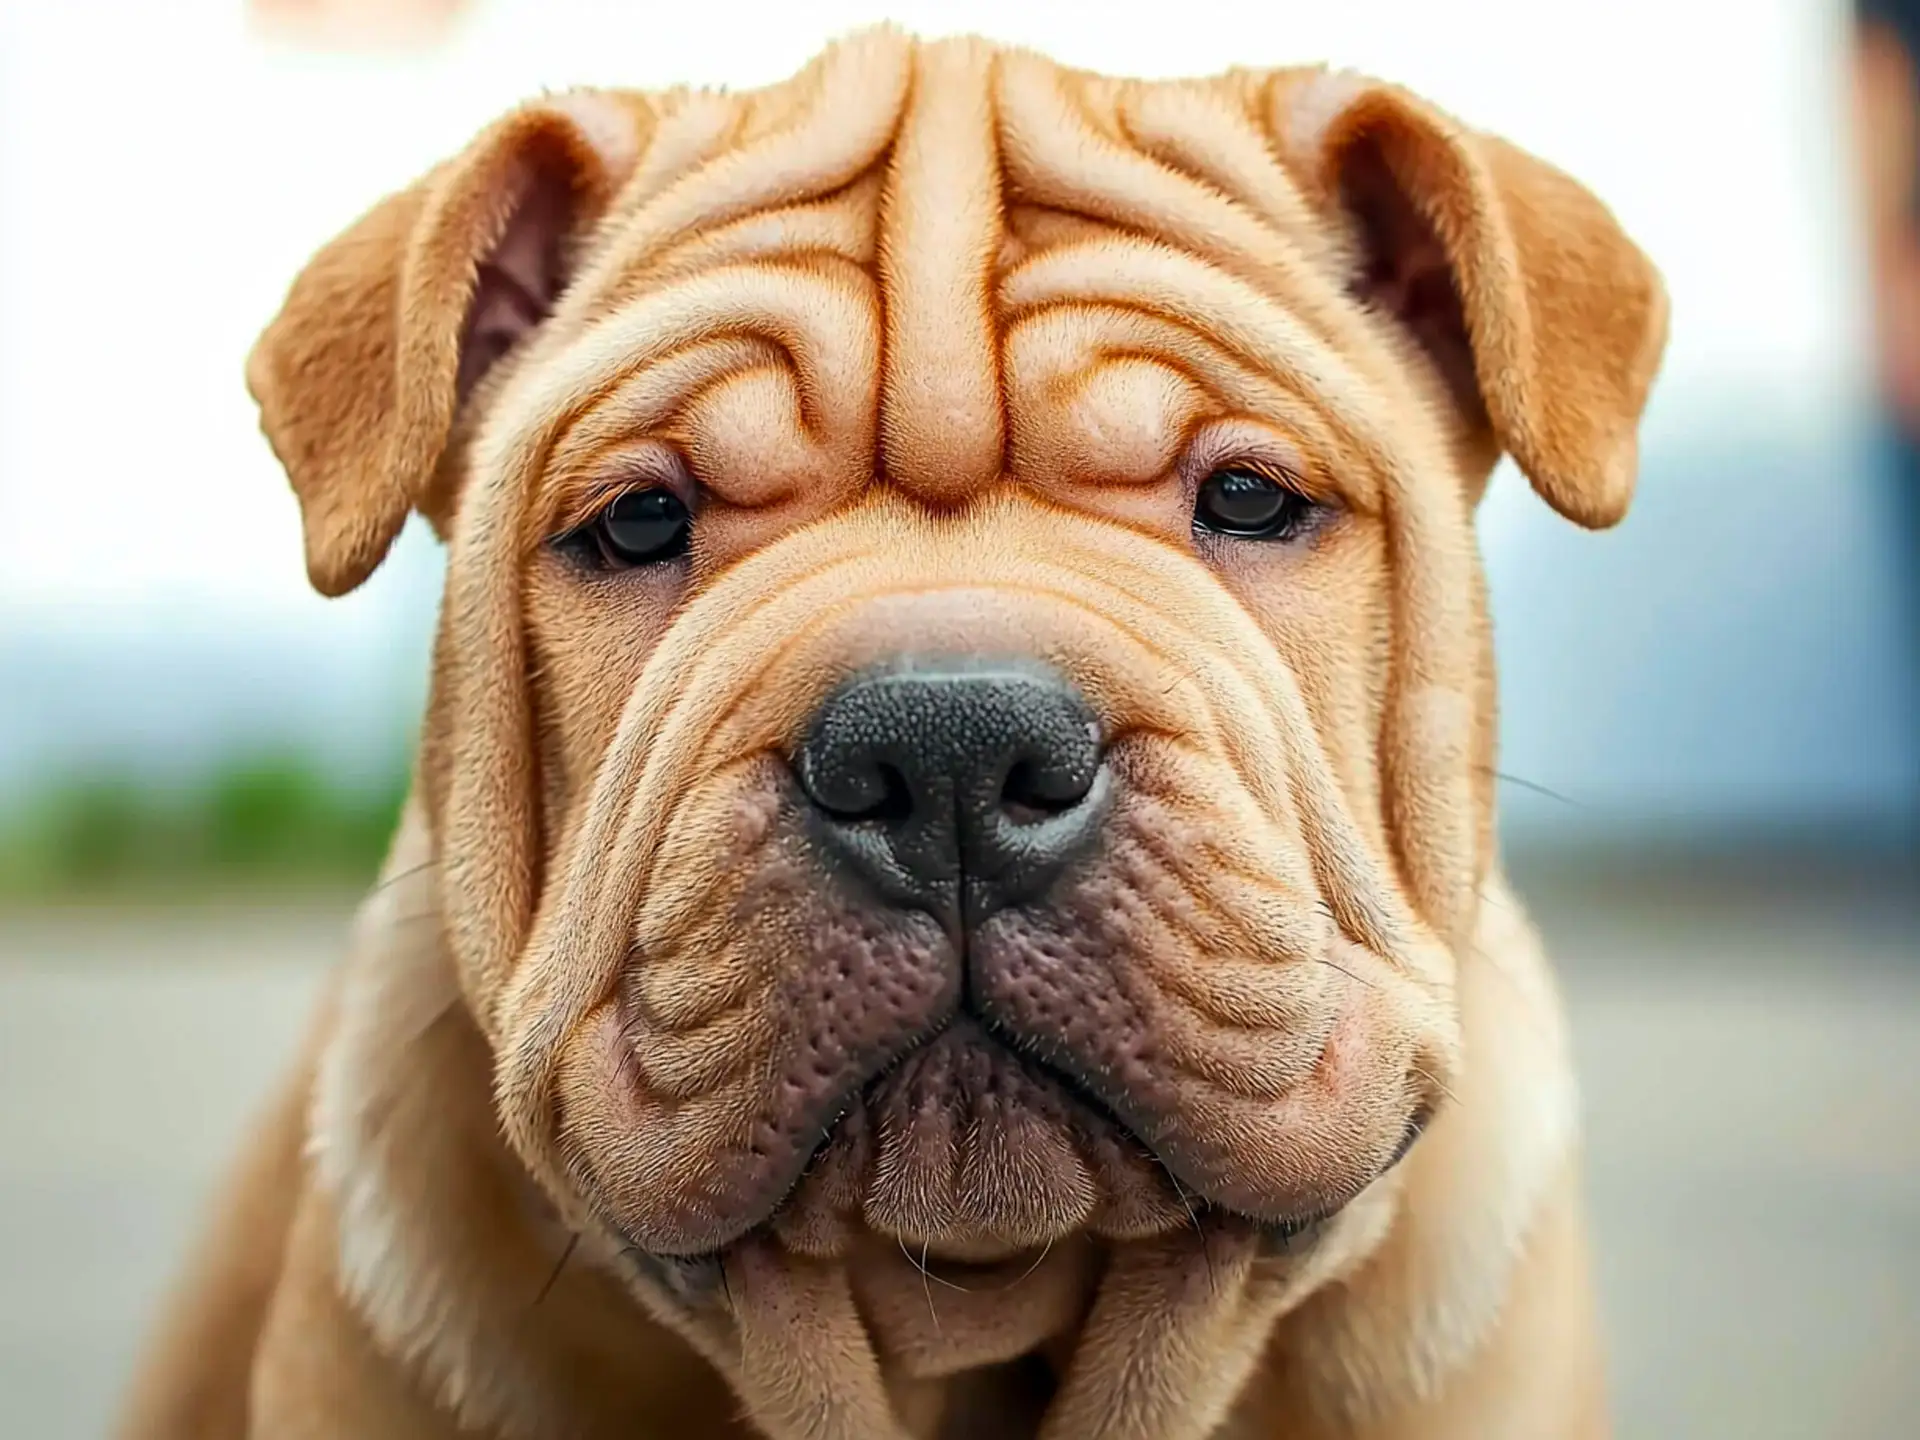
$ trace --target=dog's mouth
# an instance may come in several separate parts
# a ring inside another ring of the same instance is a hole
[[[1280,1218],[1247,1214],[1221,1204],[1181,1177],[1163,1156],[1081,1080],[965,1009],[849,1095],[791,1187],[745,1237],[768,1236],[790,1251],[815,1256],[843,1256],[873,1238],[897,1247],[922,1265],[944,1265],[976,1278],[1028,1264],[1070,1234],[1114,1241],[1142,1240],[1180,1229],[1236,1228],[1252,1231],[1268,1254],[1293,1253],[1308,1244],[1344,1204]],[[1428,1122],[1425,1112],[1415,1115],[1389,1169],[1410,1150]]]
[[[763,1142],[750,1153],[757,1165],[732,1171],[731,1182],[711,1188],[702,1245],[693,1226],[661,1226],[666,1246],[645,1244],[646,1227],[666,1216],[633,1191],[639,1230],[614,1221],[634,1254],[695,1271],[738,1245],[770,1241],[789,1253],[820,1259],[849,1257],[876,1240],[927,1263],[996,1267],[1044,1252],[1069,1236],[1114,1243],[1146,1240],[1179,1231],[1252,1233],[1265,1253],[1291,1253],[1305,1246],[1364,1189],[1401,1162],[1424,1131],[1431,1112],[1415,1107],[1396,1146],[1370,1166],[1358,1146],[1342,1164],[1343,1184],[1292,1190],[1304,1202],[1260,1209],[1234,1204],[1228,1194],[1237,1186],[1260,1199],[1289,1193],[1256,1170],[1226,1169],[1218,1187],[1183,1164],[1183,1151],[1233,1134],[1211,1134],[1198,1116],[1162,1118],[1159,1129],[1144,1131],[1127,1118],[1125,1076],[1077,1074],[1071,1061],[1010,1030],[973,1003],[963,989],[921,1035],[913,1036],[839,1097],[817,1096],[811,1107],[813,1144],[780,1153]],[[807,1132],[803,1118],[782,1127],[795,1140]],[[626,1084],[626,1060],[614,1075]],[[674,1243],[674,1229],[694,1244]]]

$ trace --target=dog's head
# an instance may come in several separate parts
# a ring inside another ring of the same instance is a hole
[[[1453,971],[1492,846],[1493,683],[1472,515],[1496,456],[1507,452],[1555,510],[1588,527],[1617,521],[1632,489],[1636,427],[1665,335],[1665,302],[1654,272],[1597,201],[1556,170],[1387,86],[1313,69],[1156,84],[1111,81],[970,42],[920,46],[885,31],[840,45],[790,83],[750,94],[574,93],[519,109],[320,252],[257,347],[249,379],[304,509],[310,576],[328,594],[357,586],[416,510],[448,541],[449,571],[422,771],[447,929],[469,1006],[492,1047],[505,1132],[557,1206],[648,1256],[707,1256],[750,1238],[815,1258],[882,1243],[984,1264],[1086,1233],[1122,1244],[1200,1220],[1283,1234],[1336,1213],[1383,1176],[1447,1097],[1460,1060]]]

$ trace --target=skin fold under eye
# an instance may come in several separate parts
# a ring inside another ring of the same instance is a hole
[[[692,517],[685,503],[671,489],[659,487],[625,491],[587,522],[553,541],[558,549],[600,569],[619,570],[663,563],[686,554],[692,533]]]

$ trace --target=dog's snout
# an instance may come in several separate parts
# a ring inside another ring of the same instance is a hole
[[[927,910],[948,923],[977,924],[994,911],[1038,896],[1095,835],[1108,789],[1099,722],[1085,698],[1063,675],[1035,663],[934,660],[898,662],[857,677],[833,693],[819,710],[797,757],[796,770],[828,846],[893,903]]]

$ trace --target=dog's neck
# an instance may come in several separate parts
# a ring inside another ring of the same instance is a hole
[[[717,1384],[689,1403],[690,1344],[738,1391],[767,1433],[870,1434],[876,1406],[886,1433],[935,1436],[984,1412],[1008,1436],[1022,1433],[1020,1412],[1046,1407],[1039,1436],[1109,1435],[1161,1440],[1217,1434],[1261,1358],[1291,1350],[1301,1363],[1262,1367],[1262,1383],[1292,1386],[1288,1403],[1335,1416],[1435,1392],[1492,1328],[1536,1212],[1569,1157],[1576,1109],[1559,1003],[1533,933],[1497,872],[1483,885],[1474,939],[1460,959],[1459,996],[1468,1060],[1454,1099],[1400,1170],[1362,1197],[1306,1256],[1280,1262],[1183,1232],[1082,1263],[1063,1249],[1062,1305],[1032,1338],[1062,1379],[1049,1400],[1017,1366],[970,1369],[966,1350],[1011,1323],[978,1297],[927,1292],[897,1317],[883,1365],[861,1331],[874,1317],[846,1275],[763,1260],[720,1277],[725,1296],[691,1292],[676,1273],[640,1268],[601,1239],[568,1231],[522,1171],[496,1129],[489,1052],[464,1003],[437,915],[432,842],[417,810],[404,823],[381,884],[362,907],[342,984],[337,1026],[318,1073],[308,1142],[314,1173],[338,1213],[340,1283],[379,1345],[467,1425],[504,1436],[617,1434],[636,1416],[658,1419],[662,1403],[709,1405],[712,1433],[730,1433],[732,1408]],[[819,1322],[838,1302],[865,1376],[836,1375],[819,1361]],[[1479,1175],[1469,1207],[1444,1176]],[[1023,1310],[1045,1309],[1035,1292],[1021,1296]],[[784,1398],[755,1405],[770,1383]],[[798,1307],[807,1323],[781,1324]]]

